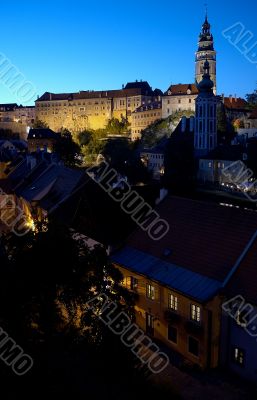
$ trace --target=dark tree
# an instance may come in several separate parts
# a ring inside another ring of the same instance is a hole
[[[33,124],[33,128],[49,129],[49,128],[48,124],[43,121],[40,120],[36,118]]]
[[[250,106],[253,108],[257,106],[257,89],[255,89],[253,93],[246,94],[246,99]]]
[[[55,147],[55,152],[59,154],[60,157],[65,164],[65,165],[69,167],[73,167],[77,165],[80,165],[81,161],[80,160],[80,146],[76,143],[74,141],[72,135],[70,131],[66,129],[62,129],[60,133],[60,137],[58,141],[56,142]]]

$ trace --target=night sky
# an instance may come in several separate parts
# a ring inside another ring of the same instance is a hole
[[[32,82],[38,95],[42,95],[45,91],[60,92],[69,92],[85,90],[117,89],[127,82],[141,79],[149,81],[151,86],[166,90],[171,83],[188,83],[194,81],[194,53],[197,48],[197,40],[205,13],[204,0],[200,1],[142,0],[123,1],[118,0],[106,1],[59,0],[29,1],[14,0],[10,2],[1,2],[1,42],[0,51],[23,73],[27,80]],[[257,64],[252,64],[222,36],[222,31],[237,22],[241,22],[254,35],[252,45],[257,39],[256,17],[257,9],[257,2],[252,0],[241,1],[237,0],[208,0],[208,12],[217,51],[217,79],[218,93],[243,95],[256,89],[257,73]],[[2,84],[0,78],[0,103],[20,101]]]

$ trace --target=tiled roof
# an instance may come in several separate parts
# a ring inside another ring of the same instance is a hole
[[[52,164],[41,173],[41,175],[37,175],[34,179],[30,180],[26,185],[26,183],[21,187],[17,189],[17,194],[22,197],[28,201],[40,201],[40,206],[46,210],[49,210],[74,190],[76,186],[84,174],[84,172],[82,171],[70,169],[60,165]]]
[[[125,248],[112,255],[112,261],[137,273],[148,277],[154,280],[200,301],[205,301],[212,297],[217,291],[220,286],[220,282],[189,270],[170,263],[130,247],[125,247]]]
[[[248,105],[247,101],[241,98],[231,97],[224,97],[224,104],[226,108],[231,109],[240,110],[244,110],[249,109],[249,105]]]
[[[243,296],[246,300],[246,301],[251,303],[257,305],[257,241],[256,239],[253,245],[237,270],[234,275],[228,283],[226,289],[226,293],[231,297],[239,295]]]
[[[150,96],[154,96],[152,89],[147,82],[133,82],[126,85],[124,89],[117,90],[95,91],[82,91],[74,93],[66,93],[56,94],[48,92],[45,92],[40,98],[36,100],[36,102],[45,101],[53,101],[70,100],[74,100],[96,98],[109,98],[124,97],[142,95]]]
[[[148,104],[145,104],[137,108],[134,112],[135,113],[147,111],[152,110],[161,109],[162,107],[162,102],[160,101],[156,102],[152,102]]]
[[[148,91],[148,92],[152,91],[152,89],[148,83],[147,81],[139,81],[141,82],[135,81],[137,82],[130,82],[126,84],[125,89],[137,89],[139,88],[143,90],[144,91]]]
[[[4,104],[5,103],[1,104],[0,105],[0,109],[3,108],[4,108],[4,111],[12,111],[16,109],[17,107],[18,109],[18,107],[17,103],[8,103]]]
[[[30,129],[28,137],[28,140],[39,139],[53,139],[58,140],[60,137],[60,135],[50,129],[46,128],[37,128],[35,129]]]
[[[188,95],[188,92],[187,94],[188,90],[192,91],[189,94],[193,95],[197,95],[199,92],[195,84],[177,84],[175,85],[171,85],[165,93],[165,95],[177,96],[178,95]]]
[[[157,241],[153,241],[146,232],[139,228],[127,241],[128,246],[164,261],[187,269],[210,278],[221,282],[224,281],[233,266],[257,229],[257,214],[256,212],[227,207],[207,202],[169,196],[158,206],[156,210],[161,217],[169,223],[170,229],[168,233],[161,239]],[[165,255],[165,249],[169,249],[170,254]]]

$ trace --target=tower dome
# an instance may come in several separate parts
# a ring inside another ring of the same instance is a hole
[[[210,66],[208,61],[206,58],[206,60],[203,67],[204,73],[202,76],[202,80],[197,84],[197,87],[200,93],[209,93],[213,94],[213,90],[214,84],[210,77]]]

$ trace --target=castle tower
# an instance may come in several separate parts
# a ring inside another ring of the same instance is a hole
[[[214,95],[213,90],[214,84],[211,79],[210,72],[210,68],[209,61],[206,59],[203,65],[203,72],[202,79],[197,85],[198,91],[199,89],[199,94],[196,99],[195,112],[195,123],[194,142],[195,156],[200,157],[208,154],[209,152],[217,147],[217,108],[218,98]]]
[[[214,49],[214,43],[213,36],[210,30],[211,26],[208,21],[207,12],[206,13],[206,17],[203,25],[202,26],[202,30],[199,36],[198,49],[196,53],[195,64],[195,80],[197,84],[202,80],[203,70],[204,63],[207,58],[210,68],[210,77],[214,84],[213,91],[216,96],[216,52]]]

